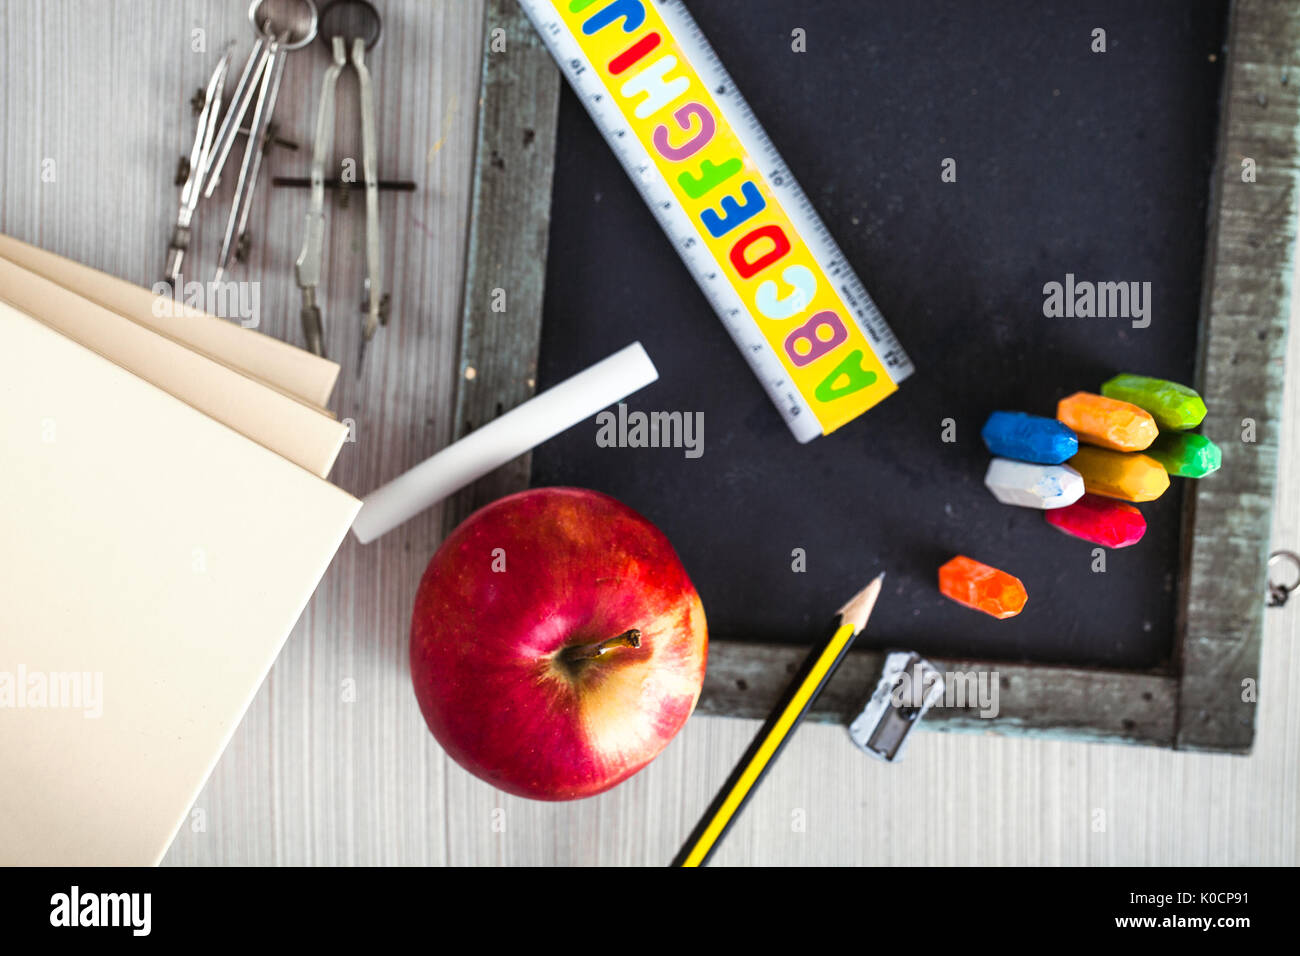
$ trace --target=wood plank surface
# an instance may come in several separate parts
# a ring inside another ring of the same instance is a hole
[[[461,306],[461,333],[454,434],[458,439],[532,397],[535,391],[548,240],[560,76],[547,50],[515,0],[487,0],[476,150],[479,160],[474,166],[464,299]],[[447,532],[479,507],[529,485],[531,454],[524,454],[464,489],[444,505],[444,525]]]
[[[929,730],[1049,737],[1173,746],[1178,683],[1173,677],[1113,671],[938,658],[930,662],[946,676],[944,706],[936,705],[921,725]],[[804,648],[729,642],[711,644],[709,668],[699,709],[701,713],[765,719],[806,656]],[[885,657],[884,653],[851,650],[808,713],[811,720],[846,726],[862,709],[879,680]]]
[[[436,509],[366,549],[350,541],[343,547],[167,856],[167,864],[665,864],[759,724],[754,720],[701,716],[642,774],[606,795],[576,804],[541,804],[502,795],[449,763],[425,729],[410,691],[405,647],[411,597],[443,526]],[[902,763],[888,767],[859,755],[838,726],[801,727],[716,856],[716,864],[1006,864],[1297,863],[1300,847],[1300,606],[1265,611],[1256,743],[1249,757],[970,734],[918,734]],[[5,0],[0,15],[0,230],[142,283],[159,273],[177,195],[171,176],[193,133],[187,98],[206,76],[224,39],[249,43],[242,2]],[[347,367],[333,406],[357,428],[333,476],[347,490],[365,493],[450,441],[482,31],[481,0],[386,0],[386,38],[372,56],[381,106],[381,173],[417,179],[420,192],[381,200],[394,316],[372,349],[362,381]],[[247,272],[261,279],[264,329],[297,342],[297,296],[292,275],[307,196],[278,192],[254,214],[257,236]],[[361,269],[361,209],[328,212],[326,319],[333,354],[355,356]],[[1272,533],[1275,547],[1300,546],[1300,393],[1293,373],[1273,435],[1279,451],[1279,500]],[[324,54],[316,50],[314,62],[289,61],[281,106],[286,135],[308,142]],[[340,84],[339,155],[355,155],[354,88],[346,77]],[[288,175],[305,171],[308,157],[275,152],[271,169]],[[200,259],[210,265],[216,253],[210,215]],[[194,28],[207,28],[209,53],[190,51]],[[1300,369],[1300,336],[1287,344],[1289,368]],[[46,159],[54,160],[55,182],[41,182]]]
[[[1266,0],[1238,0],[1232,7],[1218,168],[1213,190],[1202,306],[1198,384],[1209,410],[1203,426],[1207,434],[1232,437],[1222,442],[1223,468],[1212,481],[1194,482],[1185,504],[1184,546],[1189,552],[1183,583],[1185,614],[1179,665],[1181,673],[1177,746],[1184,749],[1247,751],[1252,744],[1256,708],[1245,691],[1258,677],[1262,606],[1239,582],[1264,580],[1277,461],[1292,266],[1295,258],[1295,217],[1300,184],[1300,87],[1290,77],[1300,36],[1300,6]]]

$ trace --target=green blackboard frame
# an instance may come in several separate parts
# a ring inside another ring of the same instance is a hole
[[[999,673],[999,716],[981,719],[975,707],[936,709],[923,722],[931,730],[990,732],[1148,745],[1185,750],[1247,753],[1253,742],[1256,703],[1245,688],[1258,685],[1267,560],[1274,496],[1300,180],[1300,72],[1291,81],[1300,39],[1300,5],[1274,0],[1235,0],[1231,6],[1217,154],[1211,190],[1195,381],[1210,410],[1205,427],[1214,434],[1235,434],[1253,421],[1255,441],[1224,445],[1224,468],[1213,482],[1191,482],[1184,502],[1182,572],[1174,658],[1166,671],[1119,671],[996,661],[935,659],[943,670]],[[488,0],[461,331],[455,426],[457,439],[531,396],[536,387],[560,74],[515,0]],[[714,640],[699,713],[756,718],[766,717],[807,648]],[[884,654],[862,650],[849,655],[810,713],[813,719],[844,723],[860,709],[879,675]],[[459,494],[444,510],[447,532],[483,503],[528,486],[530,462],[524,455]],[[510,308],[503,314],[488,309],[494,289],[511,288]],[[1254,159],[1254,182],[1242,180],[1244,159]]]

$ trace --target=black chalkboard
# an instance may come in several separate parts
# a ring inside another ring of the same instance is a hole
[[[580,426],[535,450],[533,485],[579,485],[609,492],[655,521],[672,540],[701,592],[714,638],[807,644],[838,605],[881,568],[889,577],[864,644],[944,655],[1142,669],[1168,664],[1174,643],[1179,568],[1181,484],[1143,508],[1150,530],[1137,547],[1107,553],[1105,574],[1092,571],[1092,546],[1052,530],[1036,512],[999,505],[982,485],[988,455],[977,433],[989,411],[1004,408],[1053,415],[1057,399],[1123,371],[1192,380],[1226,18],[1224,2],[1017,2],[817,0],[699,0],[689,8],[918,367],[899,392],[842,430],[801,447],[795,442],[581,106],[566,87],[561,104],[538,388],[545,388],[637,338],[660,369],[661,381],[629,398],[630,409],[704,412],[704,454],[690,461],[680,449],[598,448],[595,425]],[[1081,279],[1151,282],[1151,325],[1139,330],[1123,319],[1045,318],[1042,286],[1069,273]],[[1031,599],[1019,618],[999,622],[951,603],[937,593],[936,568],[960,551],[1023,579]],[[941,162],[956,159],[957,182],[941,183]],[[807,572],[791,571],[795,548],[806,550]],[[956,420],[956,443],[940,440],[946,418]],[[791,50],[795,28],[805,30],[807,53]],[[1106,53],[1091,52],[1096,28],[1105,29]]]

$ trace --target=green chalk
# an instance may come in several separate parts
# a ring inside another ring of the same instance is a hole
[[[1130,374],[1119,374],[1102,385],[1100,394],[1110,398],[1131,403],[1149,412],[1162,430],[1175,430],[1180,431],[1193,428],[1200,424],[1206,415],[1206,407],[1200,396],[1191,388],[1166,380]]]
[[[1153,458],[1165,468],[1169,475],[1191,478],[1201,478],[1219,469],[1221,465],[1221,451],[1215,443],[1203,435],[1189,432],[1160,433],[1155,442],[1143,452]]]

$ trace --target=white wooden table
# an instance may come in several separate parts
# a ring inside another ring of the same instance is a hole
[[[345,543],[169,852],[167,864],[664,864],[757,728],[755,722],[697,717],[649,769],[603,797],[572,804],[538,804],[498,794],[445,758],[423,724],[409,684],[406,649],[409,609],[419,576],[438,542],[436,510],[368,549]],[[899,766],[883,766],[859,756],[836,727],[802,727],[715,858],[718,864],[1296,864],[1300,852],[1300,605],[1267,613],[1255,754],[1246,759],[1033,740],[921,734]],[[0,0],[0,230],[146,285],[159,277],[177,197],[172,174],[194,131],[188,101],[229,38],[246,51],[251,38],[241,0]],[[362,203],[328,209],[328,348],[346,362],[333,408],[357,422],[357,443],[346,447],[332,479],[354,493],[364,493],[447,442],[481,39],[481,0],[378,0],[386,19],[384,40],[371,57],[380,107],[381,174],[417,180],[420,192],[383,197],[394,322],[376,343],[360,383],[354,369],[362,263]],[[262,281],[263,330],[300,342],[292,268],[307,200],[304,190],[266,189],[252,221],[256,239],[243,277]],[[277,118],[300,152],[274,151],[269,171],[305,176],[324,51],[318,45],[289,59]],[[1289,376],[1274,542],[1284,548],[1300,542],[1300,391]],[[343,75],[337,155],[358,156],[354,82]],[[209,206],[195,261],[211,269],[225,212]],[[1291,337],[1289,368],[1300,369],[1300,336]]]

